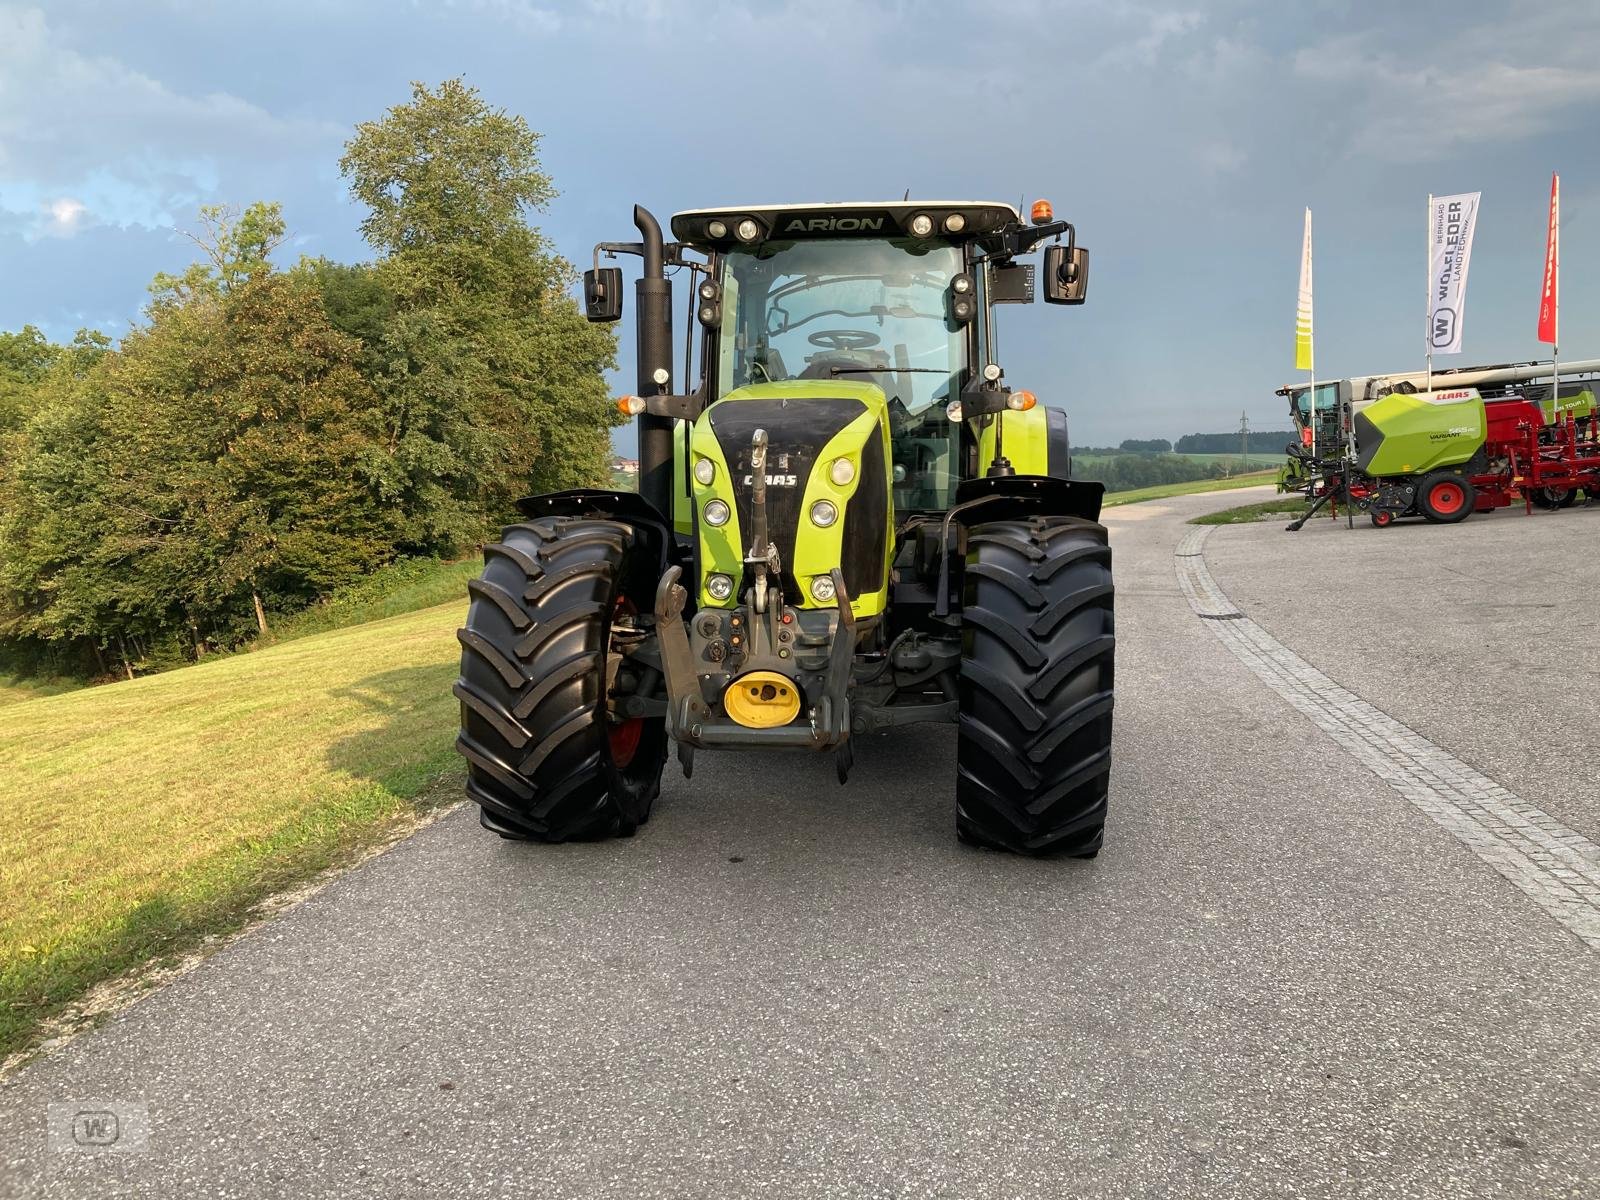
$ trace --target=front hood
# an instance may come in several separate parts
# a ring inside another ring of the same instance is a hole
[[[752,502],[751,442],[757,428],[767,431],[766,488],[769,535],[782,560],[782,587],[790,603],[809,604],[807,580],[838,565],[852,598],[879,592],[884,586],[888,524],[888,448],[882,431],[886,407],[881,390],[869,385],[832,382],[794,381],[741,388],[708,408],[699,421],[698,437],[711,436],[725,462],[741,547],[749,548]],[[817,499],[830,499],[839,510],[839,519],[831,528],[816,528],[809,521],[809,508]],[[847,488],[834,485],[828,477],[828,466],[841,455],[856,462],[856,477]]]

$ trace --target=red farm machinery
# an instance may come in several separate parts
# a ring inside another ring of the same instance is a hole
[[[1520,503],[1528,510],[1567,508],[1582,498],[1592,504],[1600,495],[1600,359],[1564,364],[1555,383],[1548,363],[1509,364],[1422,373],[1361,377],[1282,388],[1301,440],[1288,447],[1289,460],[1279,478],[1282,491],[1303,491],[1311,503],[1308,512],[1288,527],[1295,531],[1326,504],[1367,512],[1373,524],[1383,529],[1401,518],[1418,516],[1435,523],[1457,523],[1470,515]]]

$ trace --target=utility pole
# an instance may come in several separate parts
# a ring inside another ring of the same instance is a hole
[[[1241,448],[1241,473],[1246,472],[1249,466],[1249,451],[1248,447],[1249,423],[1247,412],[1242,410],[1240,424]]]

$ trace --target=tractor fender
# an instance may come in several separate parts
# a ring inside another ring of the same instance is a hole
[[[1000,520],[1017,519],[1038,515],[1064,515],[1098,522],[1105,489],[1103,483],[1032,475],[1010,475],[969,479],[958,484],[955,505],[950,511],[953,519],[964,525]]]
[[[1031,475],[984,476],[963,481],[957,485],[955,504],[944,514],[940,545],[951,547],[951,524],[959,524],[964,529],[986,522],[1024,519],[1035,516],[1068,516],[1098,522],[1105,488],[1102,483]],[[943,618],[951,612],[951,565],[956,555],[948,551],[940,557],[934,616]]]
[[[518,511],[530,519],[552,516],[595,517],[617,521],[635,528],[647,541],[658,560],[657,579],[680,558],[670,518],[665,516],[648,500],[637,492],[589,488],[579,488],[518,499],[515,505]]]

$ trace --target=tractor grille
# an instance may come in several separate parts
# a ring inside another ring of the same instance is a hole
[[[803,594],[792,572],[795,544],[805,489],[821,448],[867,408],[854,398],[735,400],[714,405],[708,417],[730,469],[741,533],[748,548],[751,532],[750,440],[758,427],[768,432],[767,489],[768,532],[782,559],[782,586],[786,596],[798,599]],[[854,499],[841,516],[847,546],[843,568],[846,588],[854,596],[878,590],[882,585],[883,537],[886,518],[881,436],[875,435],[863,455],[863,479]],[[871,504],[866,487],[874,453],[878,460],[875,523],[856,516],[857,507]],[[748,578],[741,584],[740,595],[749,584]]]

